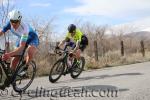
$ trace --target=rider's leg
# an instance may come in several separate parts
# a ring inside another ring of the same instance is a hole
[[[76,59],[78,59],[79,61],[81,54],[81,50],[79,48],[77,51],[76,49],[75,55]]]
[[[13,57],[12,62],[11,60],[11,64],[10,67],[11,65],[11,70],[14,71],[15,71],[17,65],[19,61],[20,57]]]
[[[81,53],[85,50],[86,46],[84,45],[81,46],[80,44],[79,49],[76,50],[75,55],[76,59],[79,60],[81,56]]]
[[[28,71],[28,66],[30,62],[30,60],[31,62],[36,52],[37,51],[35,46],[29,45],[28,47],[26,59],[26,65],[23,70],[20,74],[22,76],[26,75],[27,69]]]
[[[26,62],[27,66],[29,62],[33,59],[35,54],[36,54],[37,50],[37,48],[33,45],[29,45],[27,53]]]

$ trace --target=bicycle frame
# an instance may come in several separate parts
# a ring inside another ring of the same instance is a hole
[[[60,57],[62,58],[60,58],[55,62],[50,71],[49,77],[49,81],[53,83],[57,81],[61,76],[61,75],[65,75],[69,73],[70,73],[71,77],[75,79],[76,78],[80,75],[83,70],[85,62],[84,57],[81,57],[82,63],[80,64],[82,64],[81,68],[78,69],[79,66],[77,64],[77,60],[74,56],[72,60],[72,64],[73,65],[69,66],[71,64],[68,64],[68,59],[70,58],[67,58],[71,56],[68,50],[66,50],[67,48],[67,44],[64,49],[56,49],[56,52],[54,53],[59,54],[63,55]]]
[[[67,70],[68,72],[69,68],[67,61],[69,54],[68,56],[69,52],[67,49],[67,47],[70,45],[65,45],[65,48],[63,49],[58,49],[62,51],[61,53],[59,52],[60,53],[56,52],[56,54],[63,54],[63,55],[62,59],[65,66],[64,74],[65,76],[67,72],[68,74]]]
[[[24,55],[26,50],[28,46],[28,44],[26,44],[24,49],[23,50],[22,54],[20,55],[16,55],[13,57],[19,56],[20,58],[20,59],[16,67],[15,73],[12,74],[14,75],[10,76],[12,77],[8,76],[8,72],[10,71],[10,63],[8,63],[5,61],[0,60],[3,65],[2,68],[3,69],[5,74],[6,74],[7,78],[10,79],[10,83],[11,83],[15,80],[14,76],[15,78],[16,72],[20,69],[21,65],[20,67],[22,60],[23,62]],[[5,53],[5,50],[1,50],[1,52],[0,53],[3,54]],[[7,66],[7,67],[6,68],[6,66]]]

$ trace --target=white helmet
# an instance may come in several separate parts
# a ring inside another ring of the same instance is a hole
[[[15,10],[11,10],[13,11],[9,12],[8,16],[9,20],[21,20],[22,16],[20,12],[21,11]]]

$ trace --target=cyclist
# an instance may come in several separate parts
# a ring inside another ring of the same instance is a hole
[[[68,27],[68,32],[64,40],[59,43],[58,47],[55,48],[57,49],[58,48],[62,48],[63,45],[67,42],[69,42],[69,44],[72,48],[71,53],[73,53],[78,60],[80,59],[81,51],[82,53],[88,44],[88,40],[86,36],[78,29],[77,30],[76,25],[72,24],[71,23]]]
[[[2,30],[0,30],[0,35],[1,35],[8,31],[9,30],[15,35],[19,38],[17,39],[16,44],[16,49],[11,52],[5,53],[2,58],[2,60],[6,60],[15,55],[17,55],[21,53],[24,48],[26,43],[28,44],[27,53],[26,62],[26,66],[27,68],[29,63],[33,58],[34,56],[37,51],[37,46],[39,45],[39,41],[37,33],[34,31],[33,30],[30,26],[22,21],[22,16],[20,11],[16,10],[11,10],[13,11],[9,12],[8,16],[9,20],[7,24],[4,26]],[[11,66],[10,64],[12,72],[14,72],[19,61],[19,57],[13,57],[12,61],[11,62]]]

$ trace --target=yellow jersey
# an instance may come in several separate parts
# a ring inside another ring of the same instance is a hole
[[[66,36],[66,38],[68,38],[72,40],[74,42],[81,41],[81,38],[83,34],[79,29],[74,30],[77,32],[75,34],[72,38],[71,33],[68,32]]]

